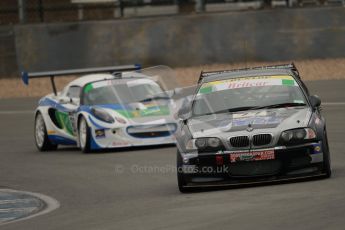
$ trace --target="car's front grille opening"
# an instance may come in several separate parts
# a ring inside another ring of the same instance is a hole
[[[131,133],[130,135],[137,138],[148,138],[163,137],[170,136],[171,134],[170,132],[166,131],[163,131],[159,132],[147,132],[135,133]]]
[[[282,166],[282,162],[278,160],[270,160],[268,161],[261,161],[245,162],[241,162],[233,164],[229,167],[230,175],[233,176],[257,176],[272,175],[276,174],[280,171]]]
[[[232,147],[245,147],[249,146],[249,140],[248,136],[237,136],[235,137],[231,137],[230,140],[229,140]]]
[[[270,134],[257,134],[259,135],[254,135],[253,138],[253,145],[258,146],[267,145],[271,143],[272,139],[272,135]]]
[[[176,130],[176,128],[177,128],[175,124],[164,124],[162,125],[145,125],[135,126],[131,126],[127,128],[127,133],[132,136],[138,138],[149,138],[164,137],[172,135]]]

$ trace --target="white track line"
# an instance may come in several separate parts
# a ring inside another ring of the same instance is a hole
[[[9,189],[0,189],[1,192],[15,193],[24,194],[30,195],[35,197],[45,202],[45,206],[44,209],[34,214],[23,218],[17,219],[12,221],[10,220],[7,222],[0,223],[0,226],[3,225],[16,222],[25,220],[42,215],[46,214],[60,207],[60,203],[56,200],[53,198],[42,194],[30,192],[13,190]]]
[[[0,200],[0,205],[3,204],[9,204],[22,202],[25,203],[32,201],[32,199],[13,199],[11,200]]]
[[[0,213],[16,212],[32,212],[37,209],[39,208],[37,207],[26,207],[24,208],[10,208],[0,209]]]

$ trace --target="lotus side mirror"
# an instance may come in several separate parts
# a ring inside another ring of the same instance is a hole
[[[75,105],[79,105],[80,103],[80,98],[71,98],[71,103]]]
[[[66,96],[63,96],[59,98],[59,103],[63,104],[67,104],[72,102],[72,99],[71,98]]]
[[[320,106],[321,104],[321,100],[317,95],[313,95],[311,96],[310,97],[310,101],[313,108],[316,108]]]

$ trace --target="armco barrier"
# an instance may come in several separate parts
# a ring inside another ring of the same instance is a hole
[[[1,26],[0,29],[0,77],[3,76],[12,75],[16,73],[17,73],[17,66],[16,53],[14,36],[13,26]]]
[[[345,57],[345,9],[341,7],[282,9],[190,15],[183,16],[144,18],[90,22],[23,25],[14,26],[18,68],[32,71],[103,66],[117,64],[140,63],[146,65],[166,64],[172,66],[186,66],[210,63],[222,63],[253,60],[258,61],[266,61]]]

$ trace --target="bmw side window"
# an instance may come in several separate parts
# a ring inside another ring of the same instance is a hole
[[[68,90],[66,96],[72,98],[78,98],[80,97],[81,89],[79,86],[70,86]]]

